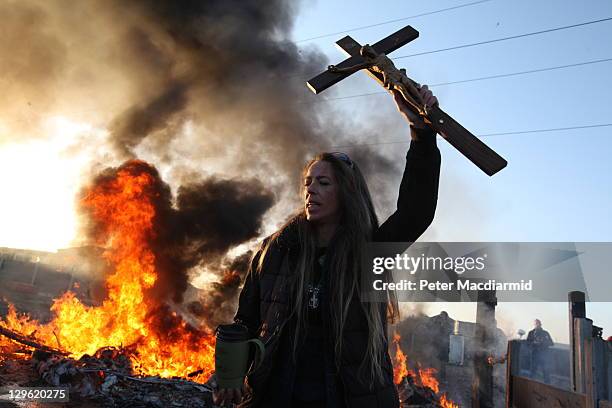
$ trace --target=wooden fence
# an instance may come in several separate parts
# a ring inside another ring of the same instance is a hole
[[[580,292],[571,292],[569,296],[570,364],[570,389],[562,389],[521,375],[520,364],[521,348],[525,343],[518,340],[509,341],[508,345],[506,386],[506,408],[612,408],[612,343],[602,340],[600,327],[594,326],[592,320],[586,318],[584,294]]]

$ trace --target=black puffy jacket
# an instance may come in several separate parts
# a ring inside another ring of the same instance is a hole
[[[278,339],[289,311],[291,280],[299,250],[296,238],[289,233],[281,236],[271,245],[260,273],[256,273],[261,251],[255,255],[245,279],[234,321],[246,324],[252,335],[261,339],[267,345],[263,364],[247,378],[251,390],[242,401],[239,407],[267,407],[263,393],[277,354]],[[440,167],[440,154],[435,142],[435,135],[429,131],[420,131],[419,141],[413,141],[406,157],[406,165],[400,186],[397,210],[374,232],[374,240],[382,242],[413,242],[423,233],[433,220],[437,201]],[[365,354],[369,335],[367,322],[356,295],[351,302],[344,330],[339,374],[343,387],[345,404],[351,408],[394,408],[400,405],[393,379],[393,367],[386,347],[383,361],[383,369],[386,376],[384,384],[371,388],[369,383],[357,376],[357,369]],[[385,304],[381,304],[381,313],[384,313]]]

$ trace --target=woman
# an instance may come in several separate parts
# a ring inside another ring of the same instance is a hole
[[[303,209],[274,234],[266,239],[253,259],[241,293],[235,321],[246,325],[253,336],[261,339],[267,345],[263,364],[247,378],[247,385],[241,389],[215,391],[215,403],[241,402],[241,407],[397,407],[399,402],[393,379],[393,368],[388,352],[387,317],[398,317],[396,300],[390,299],[389,304],[360,302],[358,289],[359,263],[353,261],[369,241],[410,242],[416,240],[433,220],[437,199],[440,164],[440,155],[436,145],[436,136],[417,115],[413,114],[398,92],[392,94],[400,111],[410,122],[412,139],[400,188],[397,210],[379,227],[365,180],[356,163],[343,153],[325,153],[317,155],[305,168],[303,174]],[[423,100],[429,107],[437,103],[437,99],[424,85],[420,90]]]

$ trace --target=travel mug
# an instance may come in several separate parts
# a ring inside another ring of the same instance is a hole
[[[245,377],[248,373],[249,359],[251,345],[255,345],[255,357],[251,370],[255,370],[260,366],[264,356],[265,349],[264,345],[259,339],[249,338],[248,328],[244,325],[235,323],[233,324],[219,325],[216,330],[215,365],[215,372],[217,380],[218,388],[241,388]]]

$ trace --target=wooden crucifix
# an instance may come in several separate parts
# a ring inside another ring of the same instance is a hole
[[[371,46],[366,44],[362,46],[348,35],[335,43],[350,57],[336,65],[329,66],[328,70],[307,81],[307,85],[315,94],[319,93],[342,80],[358,70],[366,69],[368,74],[388,89],[393,89],[400,92],[413,111],[421,116],[429,126],[489,176],[496,173],[507,165],[507,161],[504,159],[437,106],[427,108],[423,103],[418,92],[419,84],[407,77],[405,69],[397,69],[393,63],[386,55],[418,37],[419,33],[412,26],[407,26]]]

